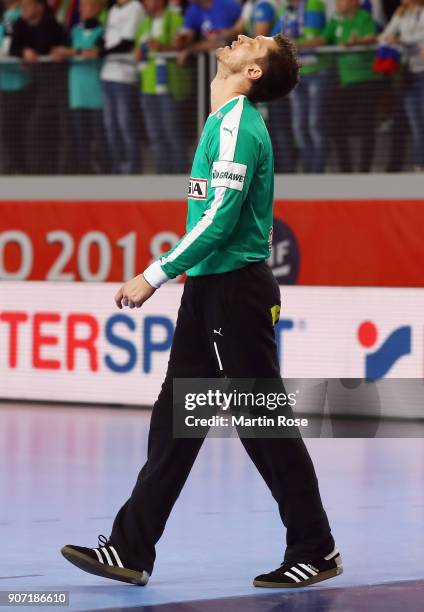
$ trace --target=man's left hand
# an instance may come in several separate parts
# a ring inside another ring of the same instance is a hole
[[[132,308],[138,308],[153,295],[156,289],[147,282],[142,274],[141,274],[126,282],[126,283],[120,288],[114,298],[117,306],[121,309],[125,306]]]

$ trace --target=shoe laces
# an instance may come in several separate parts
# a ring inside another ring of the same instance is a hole
[[[98,546],[101,547],[107,546],[108,542],[108,538],[105,536],[101,534],[98,537]]]

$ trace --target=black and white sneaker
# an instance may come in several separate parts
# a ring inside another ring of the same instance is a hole
[[[343,571],[343,567],[340,553],[335,549],[323,559],[293,563],[284,563],[277,569],[267,574],[263,574],[256,577],[253,582],[254,586],[258,587],[285,588],[292,588],[303,587],[340,575]]]
[[[70,545],[64,546],[61,550],[62,555],[71,563],[83,570],[89,573],[103,577],[141,586],[145,586],[150,578],[148,571],[133,570],[124,566],[115,548],[109,544],[108,539],[102,535],[98,536],[98,548],[92,548]]]

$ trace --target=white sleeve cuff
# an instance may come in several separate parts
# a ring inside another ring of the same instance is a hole
[[[147,268],[145,270],[143,273],[145,280],[153,287],[157,289],[163,284],[169,280],[170,280],[166,273],[162,269],[160,264],[160,260],[157,260]]]

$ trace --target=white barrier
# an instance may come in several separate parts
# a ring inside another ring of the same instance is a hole
[[[151,405],[155,400],[165,373],[182,287],[178,285],[163,286],[141,310],[119,310],[114,306],[113,297],[118,285],[92,283],[2,282],[0,297],[0,398]],[[424,289],[334,288],[291,286],[282,288],[282,311],[277,333],[282,375],[288,378],[321,378],[378,377],[423,378],[423,332]]]

